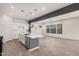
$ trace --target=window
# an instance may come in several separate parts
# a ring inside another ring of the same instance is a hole
[[[46,32],[49,33],[56,33],[56,25],[47,25],[46,28]]]
[[[51,33],[56,33],[56,25],[51,25]]]
[[[62,34],[62,24],[57,24],[57,34]]]
[[[46,32],[49,33],[58,34],[62,34],[62,24],[56,24],[52,25],[47,25],[46,28]],[[57,28],[56,29],[56,27],[57,27]]]
[[[50,28],[48,24],[46,27],[46,32],[49,33],[50,33]]]

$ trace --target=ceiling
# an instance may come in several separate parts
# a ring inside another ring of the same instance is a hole
[[[0,11],[14,18],[28,20],[30,20],[41,16],[54,11],[56,10],[64,7],[70,5],[70,3],[0,3]]]

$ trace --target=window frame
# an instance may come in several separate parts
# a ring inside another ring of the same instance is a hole
[[[62,24],[60,23],[56,24],[54,24],[46,25],[46,33],[57,34],[63,34],[62,33]],[[59,33],[58,32],[58,27],[60,24],[60,28],[59,29],[60,29]],[[52,32],[52,30],[53,30],[53,31]]]

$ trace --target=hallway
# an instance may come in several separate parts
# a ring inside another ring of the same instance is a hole
[[[40,48],[36,50],[30,52],[23,46],[22,46],[21,42],[20,44],[18,40],[13,40],[6,42],[3,46],[3,51],[2,55],[5,56],[76,56],[74,55],[79,56],[79,41],[77,40],[64,39],[60,38],[62,39],[58,38],[50,37],[43,37],[45,38],[41,38],[40,41]]]

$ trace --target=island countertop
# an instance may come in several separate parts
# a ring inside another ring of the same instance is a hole
[[[31,35],[26,35],[27,37],[34,38],[39,38],[43,37],[43,35],[33,34],[29,34]]]

